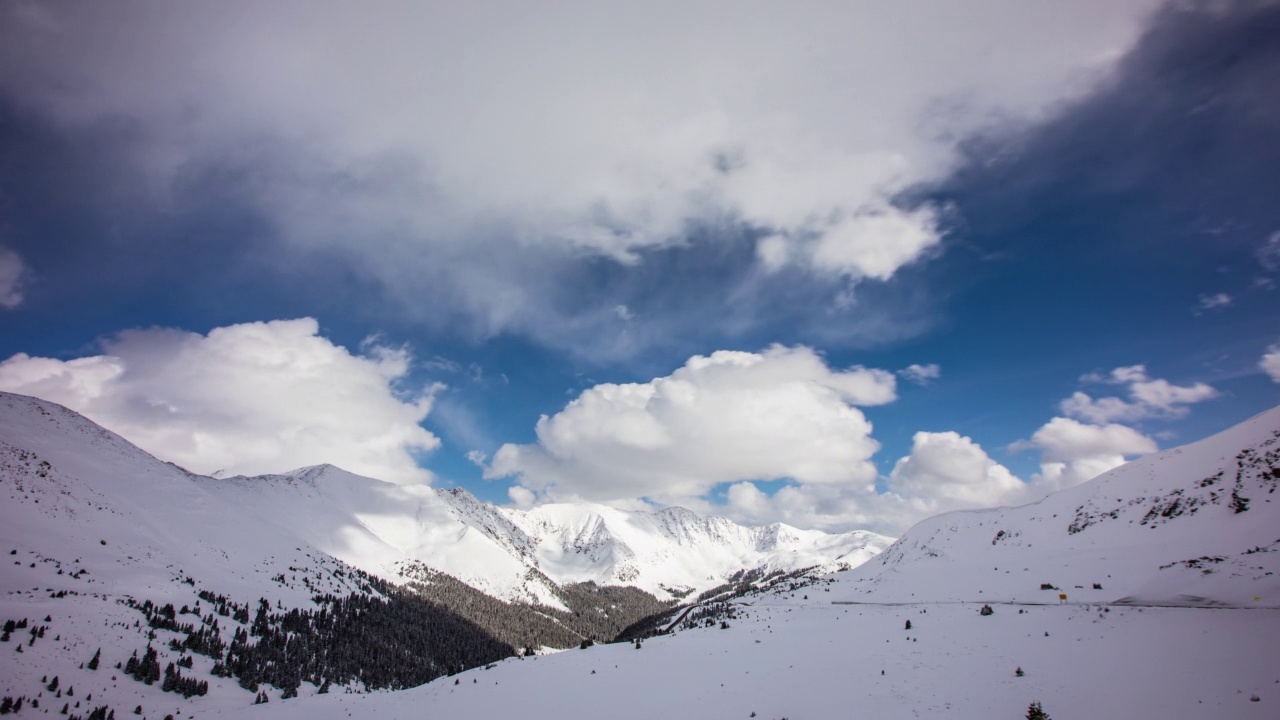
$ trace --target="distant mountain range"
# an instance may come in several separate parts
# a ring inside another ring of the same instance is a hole
[[[218,479],[194,477],[197,486],[282,528],[320,550],[370,572],[396,581],[405,562],[421,562],[501,599],[558,606],[553,586],[582,582],[639,587],[661,599],[679,598],[722,584],[732,574],[754,570],[791,570],[816,566],[825,571],[857,566],[888,546],[892,539],[862,531],[835,535],[777,524],[749,528],[720,517],[706,517],[678,507],[654,512],[631,512],[594,504],[550,504],[522,511],[485,504],[465,490],[398,485],[352,474],[331,465],[319,465],[279,475]]]

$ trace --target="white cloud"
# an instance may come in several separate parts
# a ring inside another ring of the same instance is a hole
[[[936,511],[1007,504],[1022,499],[1026,485],[1006,468],[990,458],[977,443],[954,432],[918,432],[914,435],[911,454],[896,463],[887,481],[889,491],[905,498],[922,502]]]
[[[791,243],[786,237],[774,234],[759,240],[756,247],[757,259],[764,270],[771,273],[779,270],[786,266],[791,260]]]
[[[1184,406],[1215,398],[1219,395],[1218,391],[1204,383],[1198,383],[1188,386],[1176,386],[1161,378],[1132,384],[1130,388],[1131,397],[1157,414],[1178,417],[1186,414],[1187,410]]]
[[[1267,351],[1263,356],[1259,362],[1259,367],[1275,382],[1280,383],[1280,343],[1267,347]]]
[[[931,381],[940,378],[940,366],[936,364],[913,364],[897,372],[899,375],[912,382],[919,385],[927,385]]]
[[[104,354],[65,361],[17,354],[0,363],[0,389],[41,397],[75,409],[161,458],[201,473],[260,474],[327,462],[361,474],[398,482],[430,481],[430,473],[418,467],[413,454],[437,448],[439,440],[419,425],[429,412],[435,387],[403,397],[394,387],[407,373],[411,361],[407,351],[373,344],[358,356],[320,336],[316,320],[306,318],[218,327],[206,335],[166,329],[126,331],[104,343]]]
[[[691,502],[719,484],[746,480],[788,478],[807,484],[875,483],[876,469],[869,459],[879,446],[870,436],[872,426],[855,406],[877,405],[895,400],[895,376],[885,371],[858,367],[833,371],[811,348],[774,346],[761,353],[720,351],[707,356],[695,356],[672,374],[646,383],[597,385],[583,392],[556,415],[539,419],[536,445],[505,445],[496,453],[486,475],[492,477],[518,475],[520,484],[551,498],[611,501],[648,497],[661,502]]]
[[[858,405],[877,405],[895,400],[894,373],[857,367],[842,371],[831,369],[809,348],[775,346],[761,353],[723,352],[694,357],[670,375],[646,383],[594,386],[581,394],[556,415],[539,420],[536,444],[502,446],[486,472],[487,477],[518,476],[518,484],[508,495],[521,506],[545,500],[587,499],[634,507],[640,498],[728,516],[745,523],[787,522],[797,526],[840,531],[859,527],[896,534],[924,517],[942,511],[1024,501],[1025,484],[989,456],[972,439],[953,432],[915,434],[910,456],[900,459],[885,481],[887,492],[877,491],[878,473],[870,458],[880,447]],[[770,495],[754,481],[790,480]],[[712,501],[710,492],[726,484],[724,503]]]
[[[1043,450],[1045,459],[1051,461],[1067,461],[1090,456],[1115,455],[1124,456],[1150,453],[1157,449],[1154,441],[1131,428],[1119,424],[1097,425],[1084,424],[1068,418],[1056,417],[1033,434],[1030,442]]]
[[[16,308],[24,299],[23,288],[28,272],[20,255],[10,249],[0,246],[0,307],[8,309]]]
[[[1152,417],[1171,418],[1184,417],[1188,411],[1187,406],[1215,398],[1219,395],[1218,391],[1205,383],[1196,383],[1185,386],[1174,385],[1166,380],[1149,378],[1143,365],[1116,368],[1107,375],[1089,374],[1081,379],[1086,382],[1128,385],[1129,400],[1116,397],[1095,398],[1080,390],[1061,402],[1060,409],[1064,414],[1096,423],[1105,423],[1117,421],[1134,421]]]
[[[1118,367],[1112,370],[1107,376],[1103,376],[1102,379],[1092,379],[1099,377],[1095,374],[1086,376],[1081,379],[1085,381],[1102,382],[1108,382],[1114,384],[1125,384],[1145,381],[1147,377],[1145,365],[1140,364],[1138,365]]]
[[[1122,465],[1130,457],[1155,452],[1158,448],[1154,440],[1127,426],[1116,424],[1097,425],[1081,423],[1070,418],[1056,417],[1035,432],[1029,442],[1015,444],[1015,449],[1033,447],[1042,450],[1041,472],[1032,479],[1033,490],[1039,495],[1082,483],[1106,471]]]
[[[524,510],[530,509],[535,505],[536,497],[534,493],[526,488],[516,485],[508,487],[508,496],[512,503],[517,509]]]
[[[124,118],[137,129],[134,148],[160,194],[207,158],[248,168],[261,209],[297,248],[347,251],[408,305],[449,306],[486,333],[513,327],[553,335],[567,325],[589,333],[611,317],[592,308],[558,306],[539,289],[554,267],[586,253],[635,264],[642,249],[693,240],[688,227],[744,224],[771,235],[757,250],[766,270],[791,265],[829,276],[885,279],[936,250],[941,236],[937,207],[896,207],[902,190],[946,175],[958,160],[958,140],[997,117],[1034,117],[1091,88],[1134,41],[1157,0],[1028,1],[852,3],[831,0],[802,10],[780,3],[677,2],[551,4],[531,13],[528,3],[384,3],[376,13],[349,3],[309,2],[305,10],[279,3],[49,5],[37,22],[17,4],[0,6],[0,65],[42,70],[0,75],[0,89],[26,108],[47,114],[63,127],[91,127],[102,118]]]
[[[891,277],[901,268],[920,258],[941,240],[935,211],[931,208],[923,208],[910,213],[885,205],[870,209],[859,209],[847,217],[813,228],[804,228],[801,232],[812,233],[817,237],[805,254],[813,268],[837,273],[854,278],[870,278],[885,280]]]
[[[1258,249],[1257,254],[1259,262],[1266,271],[1270,272],[1280,270],[1280,232],[1276,232],[1270,236],[1267,242]]]
[[[1199,296],[1195,311],[1197,315],[1207,311],[1220,310],[1224,309],[1233,303],[1233,298],[1226,293],[1218,293],[1210,295],[1208,294]]]
[[[710,505],[702,509],[731,517],[741,522],[754,523],[784,522],[797,526],[839,531],[857,528],[897,535],[925,517],[952,510],[1019,503],[1029,499],[1027,486],[1005,468],[991,459],[976,442],[953,432],[920,432],[914,436],[911,454],[897,462],[886,482],[887,492],[878,492],[874,486],[863,483],[790,485],[769,496],[752,482],[739,482],[728,487],[724,505]]]

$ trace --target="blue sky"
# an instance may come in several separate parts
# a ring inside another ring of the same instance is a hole
[[[1280,6],[1260,1],[1166,8],[1155,2],[1045,4],[987,1],[951,9],[816,4],[806,11],[705,5],[528,12],[495,4],[471,11],[391,3],[367,14],[335,3],[297,23],[297,7],[129,5],[104,17],[86,6],[10,3],[0,33],[0,352],[0,386],[65,402],[159,454],[213,473],[246,447],[238,470],[263,472],[327,460],[412,481],[428,477],[404,467],[415,460],[441,485],[460,485],[493,502],[587,499],[627,505],[679,503],[749,521],[896,531],[928,511],[1026,499],[1143,452],[1197,439],[1277,404],[1280,386],[1263,365],[1280,340],[1280,107]],[[285,332],[210,331],[298,318],[317,321]],[[648,387],[648,405],[600,389],[608,382]],[[258,379],[260,342],[289,359]],[[1063,406],[1077,391],[1123,404]],[[915,383],[899,370],[936,364],[936,376]],[[319,362],[327,373],[306,387],[290,383]],[[688,386],[704,400],[679,405]]]

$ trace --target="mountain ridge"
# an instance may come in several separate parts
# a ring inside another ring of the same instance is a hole
[[[1142,457],[1084,483],[1023,506],[949,512],[920,521],[882,554],[851,573],[842,598],[853,601],[861,594],[904,601],[927,593],[936,599],[1010,601],[1057,600],[1057,594],[1099,602],[1236,607],[1280,607],[1280,528],[1273,522],[1280,508],[1280,408],[1275,408],[1202,440]],[[944,587],[938,587],[940,566],[949,565]]]
[[[890,538],[863,531],[833,535],[779,524],[749,527],[718,516],[703,516],[685,508],[671,507],[655,511],[627,511],[596,504],[549,504],[522,511],[482,502],[465,489],[396,484],[356,475],[326,463],[272,475],[196,479],[211,491],[252,509],[266,520],[283,525],[334,556],[375,574],[395,579],[400,562],[424,562],[502,599],[558,606],[553,589],[529,574],[530,569],[560,585],[582,582],[634,586],[665,600],[721,585],[731,574],[743,571],[787,571],[816,566],[829,571],[859,564],[890,543]],[[289,514],[302,503],[313,503],[310,513]],[[280,492],[279,485],[296,488],[299,483],[311,492]],[[329,529],[336,526],[350,529],[339,539]],[[307,515],[327,517],[322,525],[306,521]]]

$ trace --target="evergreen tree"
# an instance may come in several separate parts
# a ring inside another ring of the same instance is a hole
[[[95,652],[95,654],[89,662],[87,666],[89,670],[97,670],[99,666],[101,652],[100,648]]]
[[[170,662],[167,666],[164,673],[164,678],[161,689],[165,692],[172,692],[175,688],[176,678],[177,674],[174,663]]]
[[[1026,716],[1026,720],[1051,720],[1051,717],[1042,709],[1041,705],[1038,701],[1030,703]]]
[[[910,620],[905,621],[905,630],[909,630],[908,631],[912,629],[912,624]]]

